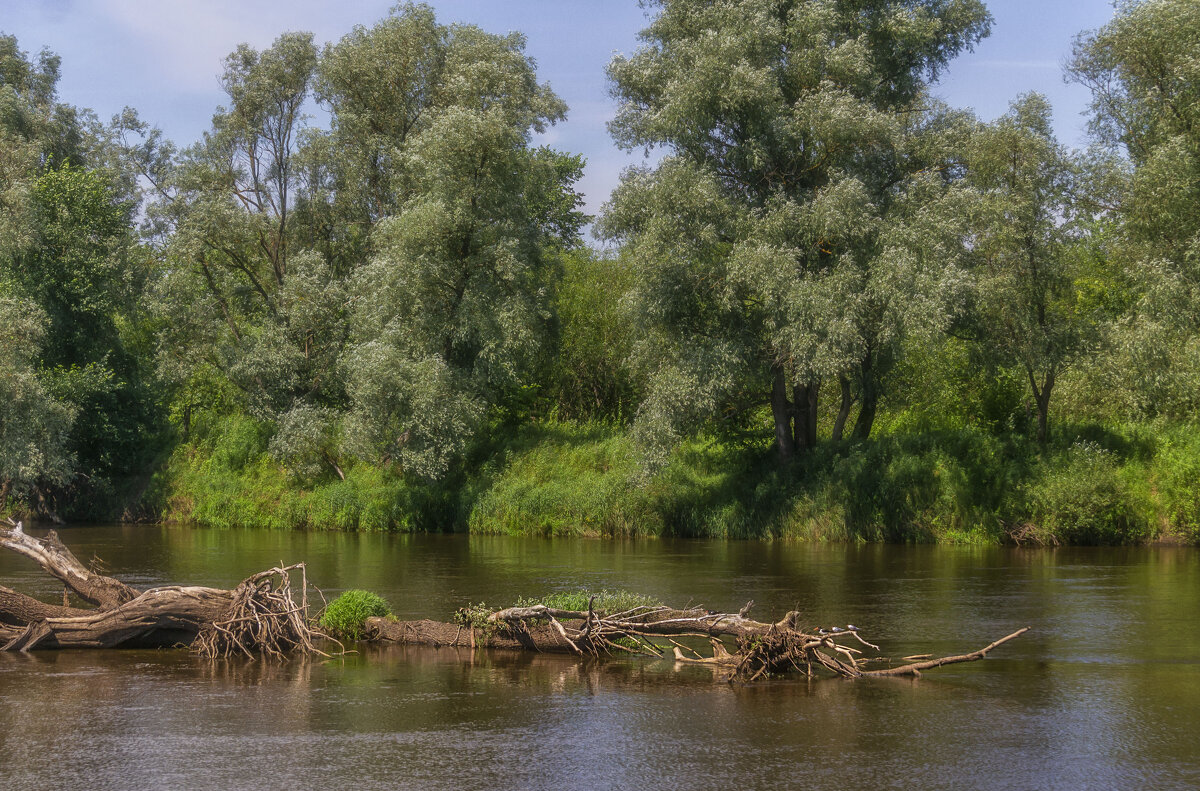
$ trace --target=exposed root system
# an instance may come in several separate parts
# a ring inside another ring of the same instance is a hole
[[[193,652],[209,658],[227,658],[239,654],[251,658],[260,655],[280,658],[294,653],[327,655],[316,647],[315,639],[328,639],[309,627],[306,570],[302,563],[260,572],[246,579],[234,590],[232,603],[224,615],[202,627],[190,647]],[[300,573],[300,602],[296,601],[290,576],[294,570]]]

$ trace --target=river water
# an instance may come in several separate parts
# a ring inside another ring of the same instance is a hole
[[[113,574],[139,587],[182,582],[225,587],[280,562],[306,561],[310,579],[331,596],[356,586],[383,594],[401,618],[445,618],[466,602],[510,603],[517,597],[584,588],[628,588],[672,602],[734,611],[751,598],[762,621],[797,608],[811,625],[855,624],[888,655],[961,653],[1028,625],[1032,630],[982,661],[929,670],[919,679],[774,681],[744,687],[717,683],[706,668],[649,660],[576,661],[570,657],[364,646],[360,653],[331,661],[209,663],[179,651],[70,651],[0,656],[0,789],[251,789],[274,788],[513,789],[705,788],[1046,789],[1200,789],[1200,551],[1191,548],[1071,549],[819,545],[671,540],[635,541],[304,533],[121,526],[68,528],[59,532],[80,558],[100,557]],[[62,591],[27,560],[0,554],[0,583],[54,602]]]

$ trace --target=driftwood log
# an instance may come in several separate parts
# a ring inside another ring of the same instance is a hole
[[[304,566],[281,567],[252,576],[234,590],[192,586],[164,586],[142,591],[84,566],[52,531],[40,538],[26,533],[21,523],[6,519],[0,523],[0,546],[31,559],[92,608],[50,605],[0,585],[0,651],[18,651],[55,648],[156,647],[188,644],[200,653],[214,657],[235,653],[279,655],[294,651],[315,652],[314,633],[308,626],[306,591],[298,604],[293,597],[288,573]]]
[[[913,656],[898,665],[865,650],[879,651],[852,626],[826,629],[802,626],[800,613],[792,611],[776,622],[760,622],[749,617],[752,601],[735,614],[696,608],[676,609],[663,606],[639,606],[613,614],[597,610],[593,596],[586,611],[554,609],[541,604],[495,610],[461,609],[455,622],[370,618],[366,623],[367,640],[450,647],[510,649],[591,657],[637,654],[655,657],[672,656],[677,663],[713,666],[721,679],[753,681],[769,675],[826,673],[846,678],[920,675],[921,671],[944,665],[983,659],[990,651],[1028,631],[1023,628],[976,651],[948,657]],[[53,648],[92,648],[187,645],[204,656],[219,657],[323,653],[316,644],[327,637],[311,625],[304,564],[282,566],[250,576],[233,590],[191,586],[164,586],[142,591],[84,566],[52,531],[40,538],[25,533],[20,523],[6,520],[0,523],[0,546],[31,559],[92,608],[52,605],[0,586],[0,650],[13,651]],[[679,638],[707,638],[712,654],[705,656]],[[292,586],[292,575],[299,575],[299,593]]]
[[[819,627],[801,628],[799,613],[792,611],[773,624],[749,619],[750,602],[738,613],[720,613],[698,608],[680,609],[646,606],[611,614],[594,611],[592,599],[586,612],[553,609],[542,605],[509,608],[493,612],[484,619],[461,617],[454,624],[429,620],[401,621],[388,618],[367,619],[367,639],[408,644],[455,647],[512,649],[591,656],[633,653],[664,657],[667,642],[677,663],[713,666],[723,679],[753,681],[766,676],[799,672],[811,677],[819,671],[846,678],[881,676],[919,676],[921,671],[944,665],[982,659],[994,648],[1025,633],[1028,626],[971,653],[935,659],[931,657],[906,657],[920,660],[896,666],[871,667],[891,662],[882,656],[864,656],[864,649],[879,649],[860,635],[857,627],[839,627],[829,632]],[[707,657],[675,638],[700,637],[709,639],[713,654]],[[735,648],[731,651],[724,640],[731,640]]]

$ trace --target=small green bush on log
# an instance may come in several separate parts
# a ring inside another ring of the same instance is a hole
[[[363,590],[351,590],[343,593],[328,605],[320,620],[321,626],[341,637],[356,640],[361,636],[367,617],[385,617],[392,614],[390,608],[386,601],[376,594]]]

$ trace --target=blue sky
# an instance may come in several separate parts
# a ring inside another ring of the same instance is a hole
[[[261,49],[286,30],[311,30],[320,42],[336,40],[357,24],[372,25],[394,4],[383,0],[0,0],[0,31],[16,35],[23,50],[33,53],[45,47],[62,56],[61,100],[94,109],[104,119],[129,105],[181,146],[193,142],[208,125],[214,108],[224,100],[217,79],[222,58],[243,41]],[[582,185],[589,213],[597,213],[625,167],[641,160],[641,153],[627,154],[614,148],[604,126],[614,110],[603,71],[614,52],[632,53],[647,19],[635,0],[432,0],[441,21],[466,21],[493,32],[522,31],[528,38],[527,52],[537,60],[539,73],[570,106],[569,119],[549,132],[546,141],[560,149],[586,155],[588,166]],[[1054,105],[1057,134],[1065,144],[1084,145],[1088,92],[1062,81],[1062,68],[1076,33],[1102,25],[1113,16],[1110,0],[994,0],[988,4],[995,18],[994,33],[971,53],[957,59],[935,90],[952,105],[971,107],[983,118],[994,118],[1020,93],[1034,89],[1048,95]]]

